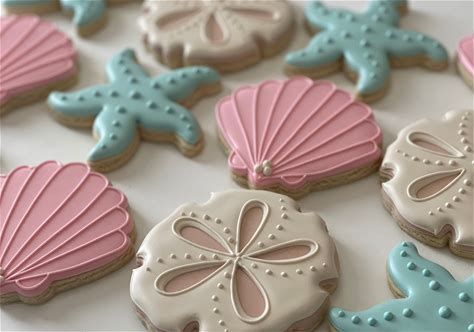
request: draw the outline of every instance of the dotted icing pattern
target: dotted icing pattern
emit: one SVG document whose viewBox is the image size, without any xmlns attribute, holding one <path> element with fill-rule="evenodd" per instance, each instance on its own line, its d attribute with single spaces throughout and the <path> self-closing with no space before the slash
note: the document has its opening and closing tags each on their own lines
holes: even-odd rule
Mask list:
<svg viewBox="0 0 474 332">
<path fill-rule="evenodd" d="M 389 277 L 394 285 L 406 298 L 388 301 L 361 312 L 350 312 L 334 307 L 330 312 L 330 323 L 338 331 L 466 331 L 470 332 L 474 331 L 474 321 L 473 316 L 474 308 L 473 301 L 474 277 L 469 278 L 462 282 L 456 281 L 449 272 L 442 267 L 420 256 L 415 246 L 411 243 L 403 242 L 392 250 L 389 256 L 387 266 Z"/>
<path fill-rule="evenodd" d="M 189 145 L 196 145 L 201 137 L 200 127 L 193 115 L 178 103 L 191 96 L 200 87 L 207 84 L 217 84 L 219 80 L 219 75 L 211 69 L 204 67 L 189 67 L 163 74 L 153 78 L 149 77 L 136 61 L 133 50 L 126 49 L 113 57 L 108 63 L 107 72 L 110 84 L 94 86 L 74 93 L 61 93 L 57 92 L 50 94 L 48 102 L 53 111 L 62 116 L 80 121 L 95 117 L 94 126 L 94 132 L 101 138 L 88 157 L 91 162 L 101 160 L 119 155 L 127 149 L 139 133 L 137 129 L 143 129 L 160 134 L 174 134 Z"/>
<path fill-rule="evenodd" d="M 400 9 L 408 4 L 403 0 L 372 0 L 366 12 L 359 14 L 341 9 L 328 9 L 318 1 L 311 2 L 305 10 L 306 19 L 311 27 L 322 31 L 316 34 L 305 49 L 288 54 L 285 61 L 291 66 L 300 69 L 310 70 L 329 66 L 342 59 L 347 66 L 358 75 L 357 90 L 362 95 L 374 94 L 385 87 L 389 78 L 390 70 L 390 58 L 402 58 L 422 57 L 429 66 L 443 67 L 447 60 L 448 56 L 446 51 L 440 43 L 420 33 L 402 29 L 397 27 L 400 19 Z"/>
</svg>

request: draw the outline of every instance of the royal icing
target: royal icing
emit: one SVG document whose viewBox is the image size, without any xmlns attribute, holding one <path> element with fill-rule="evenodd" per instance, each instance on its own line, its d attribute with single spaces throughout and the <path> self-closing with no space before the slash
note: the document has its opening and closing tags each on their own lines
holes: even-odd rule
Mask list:
<svg viewBox="0 0 474 332">
<path fill-rule="evenodd" d="M 310 183 L 376 163 L 381 155 L 380 145 L 382 137 L 380 129 L 373 118 L 372 110 L 366 105 L 356 101 L 346 92 L 338 89 L 334 84 L 324 81 L 314 82 L 306 77 L 298 77 L 283 81 L 266 81 L 254 86 L 244 86 L 221 100 L 216 107 L 216 115 L 219 132 L 229 149 L 228 164 L 234 174 L 247 178 L 250 187 L 267 188 L 277 185 L 290 190 L 297 190 Z"/>
<path fill-rule="evenodd" d="M 447 113 L 442 121 L 422 120 L 403 129 L 399 134 L 397 140 L 388 147 L 382 165 L 382 173 L 390 173 L 393 178 L 387 182 L 383 183 L 383 190 L 392 202 L 400 215 L 408 222 L 416 227 L 436 236 L 445 234 L 448 224 L 452 236 L 450 237 L 451 245 L 461 246 L 468 251 L 474 251 L 473 196 L 473 111 L 452 111 Z"/>
<path fill-rule="evenodd" d="M 342 9 L 328 9 L 318 1 L 314 1 L 309 4 L 305 11 L 306 20 L 312 28 L 320 30 L 313 38 L 305 49 L 288 54 L 285 61 L 292 67 L 307 70 L 315 70 L 321 67 L 327 67 L 342 60 L 347 67 L 358 75 L 357 86 L 358 93 L 362 95 L 374 94 L 387 86 L 390 72 L 390 60 L 402 60 L 406 58 L 419 58 L 421 63 L 430 67 L 444 67 L 448 58 L 447 52 L 440 43 L 420 33 L 399 28 L 400 9 L 408 3 L 404 0 L 372 0 L 367 10 L 361 14 Z"/>
<path fill-rule="evenodd" d="M 401 292 L 406 298 L 388 301 L 361 312 L 352 312 L 337 308 L 332 309 L 329 316 L 331 325 L 339 332 L 362 331 L 384 331 L 388 332 L 407 331 L 435 331 L 470 332 L 474 331 L 473 305 L 474 289 L 474 277 L 470 277 L 462 282 L 456 281 L 449 272 L 439 265 L 419 256 L 417 249 L 412 243 L 403 242 L 392 250 L 389 256 L 387 267 L 389 279 L 396 288 L 396 293 Z"/>
<path fill-rule="evenodd" d="M 213 194 L 210 200 L 202 205 L 188 204 L 179 208 L 168 218 L 153 228 L 143 242 L 136 256 L 143 265 L 133 271 L 131 282 L 131 297 L 138 309 L 156 329 L 167 331 L 181 331 L 190 325 L 201 331 L 285 331 L 296 322 L 312 316 L 328 298 L 325 281 L 335 286 L 338 275 L 336 263 L 336 249 L 321 218 L 313 213 L 300 213 L 294 200 L 281 195 L 263 191 L 234 190 Z"/>
<path fill-rule="evenodd" d="M 100 138 L 98 143 L 92 150 L 89 156 L 89 161 L 97 161 L 117 156 L 123 153 L 144 130 L 159 134 L 173 134 L 190 146 L 198 144 L 201 138 L 201 131 L 199 125 L 193 115 L 185 108 L 177 103 L 183 101 L 192 96 L 195 91 L 201 87 L 219 83 L 219 75 L 211 69 L 204 67 L 189 67 L 152 77 L 148 76 L 140 65 L 136 61 L 133 50 L 127 49 L 114 56 L 107 65 L 107 72 L 110 82 L 109 84 L 94 86 L 74 93 L 61 93 L 57 92 L 50 94 L 48 102 L 53 111 L 67 118 L 82 120 L 94 118 L 94 131 Z"/>
<path fill-rule="evenodd" d="M 105 177 L 97 173 L 91 172 L 86 164 L 74 163 L 63 165 L 53 161 L 47 161 L 35 167 L 22 166 L 17 168 L 5 176 L 0 176 L 0 263 L 0 296 L 16 293 L 26 297 L 34 297 L 43 294 L 54 282 L 70 278 L 97 269 L 110 263 L 125 254 L 131 247 L 130 234 L 133 229 L 133 223 L 127 211 L 127 200 L 121 192 L 113 188 Z"/>
<path fill-rule="evenodd" d="M 266 54 L 262 49 L 273 48 L 280 43 L 283 36 L 291 30 L 293 22 L 293 15 L 291 6 L 286 1 L 245 1 L 233 0 L 211 1 L 159 1 L 149 0 L 144 3 L 144 12 L 139 22 L 141 28 L 145 36 L 145 41 L 150 48 L 157 52 L 165 63 L 174 67 L 184 65 L 194 64 L 221 65 L 242 61 L 256 62 Z"/>
<path fill-rule="evenodd" d="M 71 41 L 51 23 L 41 20 L 35 16 L 2 16 L 0 22 L 0 105 L 4 105 L 13 98 L 28 92 L 33 91 L 48 85 L 66 80 L 74 76 L 77 69 L 75 63 L 76 53 Z"/>
<path fill-rule="evenodd" d="M 458 61 L 462 66 L 465 71 L 470 75 L 472 81 L 474 74 L 474 35 L 472 35 L 464 38 L 459 42 L 457 50 Z"/>
</svg>

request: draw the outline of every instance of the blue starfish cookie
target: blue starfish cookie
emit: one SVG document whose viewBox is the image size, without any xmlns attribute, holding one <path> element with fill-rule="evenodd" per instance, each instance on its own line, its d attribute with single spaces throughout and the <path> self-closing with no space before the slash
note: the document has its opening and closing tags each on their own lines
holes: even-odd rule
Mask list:
<svg viewBox="0 0 474 332">
<path fill-rule="evenodd" d="M 411 243 L 403 242 L 392 250 L 388 258 L 387 267 L 390 287 L 396 296 L 402 298 L 377 305 L 365 311 L 357 312 L 346 311 L 339 308 L 331 309 L 329 316 L 331 326 L 338 332 L 360 331 L 409 332 L 432 331 L 455 332 L 459 331 L 468 332 L 474 332 L 474 275 L 462 282 L 455 280 L 449 272 L 437 264 L 425 259 L 419 255 L 415 246 Z"/>
<path fill-rule="evenodd" d="M 3 4 L 9 12 L 16 13 L 24 13 L 28 12 L 40 14 L 47 12 L 57 11 L 61 9 L 68 12 L 73 12 L 73 22 L 77 29 L 79 34 L 83 36 L 88 35 L 94 32 L 102 26 L 104 22 L 103 18 L 105 14 L 107 3 L 113 3 L 118 1 L 116 0 L 2 0 Z"/>
<path fill-rule="evenodd" d="M 359 99 L 366 101 L 372 101 L 382 97 L 387 87 L 390 74 L 390 66 L 396 66 L 421 65 L 429 69 L 438 70 L 444 69 L 447 65 L 448 54 L 440 43 L 420 33 L 402 29 L 398 27 L 401 14 L 407 10 L 407 0 L 372 0 L 367 10 L 360 14 L 342 9 L 328 9 L 318 1 L 310 2 L 305 11 L 306 21 L 310 29 L 319 32 L 314 36 L 305 49 L 290 53 L 286 56 L 287 72 L 291 74 L 305 74 L 315 77 L 325 75 L 343 68 L 350 78 L 357 78 L 357 94 Z"/>
<path fill-rule="evenodd" d="M 131 158 L 139 143 L 139 138 L 155 141 L 165 141 L 175 143 L 185 155 L 194 155 L 202 149 L 202 137 L 200 127 L 193 115 L 178 103 L 185 103 L 189 105 L 205 95 L 220 91 L 219 75 L 213 70 L 206 67 L 187 67 L 150 78 L 136 61 L 133 50 L 127 49 L 112 57 L 107 66 L 107 73 L 111 83 L 104 85 L 97 85 L 77 92 L 69 93 L 54 92 L 49 95 L 48 103 L 55 117 L 61 122 L 67 125 L 83 127 L 93 125 L 94 135 L 100 138 L 97 144 L 92 150 L 88 161 L 91 167 L 99 171 L 107 171 L 117 168 Z"/>
</svg>

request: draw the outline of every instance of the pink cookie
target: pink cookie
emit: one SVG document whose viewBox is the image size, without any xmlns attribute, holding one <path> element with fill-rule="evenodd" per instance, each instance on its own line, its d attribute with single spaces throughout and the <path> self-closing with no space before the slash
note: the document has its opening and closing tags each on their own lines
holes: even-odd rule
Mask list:
<svg viewBox="0 0 474 332">
<path fill-rule="evenodd" d="M 221 100 L 216 106 L 216 115 L 220 138 L 229 156 L 228 163 L 234 179 L 240 184 L 253 188 L 277 191 L 297 198 L 315 190 L 319 190 L 354 181 L 369 174 L 377 169 L 380 161 L 382 136 L 381 131 L 374 119 L 371 108 L 365 104 L 357 101 L 348 93 L 337 88 L 334 84 L 324 81 L 315 82 L 305 77 L 297 77 L 282 81 L 266 81 L 254 86 L 244 86 Z"/>
<path fill-rule="evenodd" d="M 91 172 L 87 165 L 79 163 L 73 163 L 62 165 L 54 161 L 47 161 L 35 167 L 20 166 L 5 176 L 0 177 L 0 303 L 20 301 L 27 303 L 40 303 L 46 301 L 58 292 L 75 287 L 99 278 L 123 266 L 133 255 L 133 223 L 127 210 L 128 204 L 125 196 L 119 191 L 111 187 L 108 180 L 101 174 Z"/>
<path fill-rule="evenodd" d="M 41 20 L 35 16 L 5 16 L 0 18 L 0 115 L 14 108 L 28 104 L 44 98 L 53 90 L 67 88 L 76 82 L 77 70 L 75 62 L 76 52 L 69 38 L 49 22 Z"/>
<path fill-rule="evenodd" d="M 466 37 L 461 40 L 458 45 L 457 52 L 457 67 L 460 74 L 466 82 L 471 88 L 474 88 L 474 35 Z"/>
</svg>

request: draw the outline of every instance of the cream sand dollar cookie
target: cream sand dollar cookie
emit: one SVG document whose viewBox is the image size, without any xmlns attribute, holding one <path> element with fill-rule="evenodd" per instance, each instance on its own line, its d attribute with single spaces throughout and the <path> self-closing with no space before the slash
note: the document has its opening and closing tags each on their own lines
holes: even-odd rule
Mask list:
<svg viewBox="0 0 474 332">
<path fill-rule="evenodd" d="M 324 317 L 329 303 L 328 294 L 335 289 L 338 277 L 338 265 L 336 249 L 323 220 L 314 213 L 302 213 L 292 199 L 282 195 L 264 191 L 235 190 L 212 194 L 211 199 L 203 204 L 187 204 L 180 207 L 168 218 L 153 228 L 143 242 L 137 254 L 137 258 L 141 266 L 133 271 L 130 292 L 139 316 L 150 331 L 239 331 L 308 331 L 314 329 Z"/>
<path fill-rule="evenodd" d="M 440 248 L 448 243 L 454 254 L 474 259 L 473 183 L 473 111 L 449 111 L 441 121 L 422 120 L 402 130 L 395 141 L 387 150 L 380 173 L 383 180 L 389 180 L 382 185 L 382 192 L 386 206 L 397 220 L 401 228 L 421 241 Z"/>
<path fill-rule="evenodd" d="M 149 50 L 153 52 L 159 61 L 171 67 L 177 67 L 196 64 L 213 66 L 221 71 L 232 71 L 241 69 L 257 62 L 262 58 L 275 54 L 282 50 L 288 43 L 292 33 L 293 21 L 293 10 L 287 2 L 282 0 L 256 1 L 229 0 L 175 1 L 162 1 L 150 0 L 145 2 L 143 14 L 139 20 L 139 24 L 144 35 L 144 41 Z"/>
</svg>

